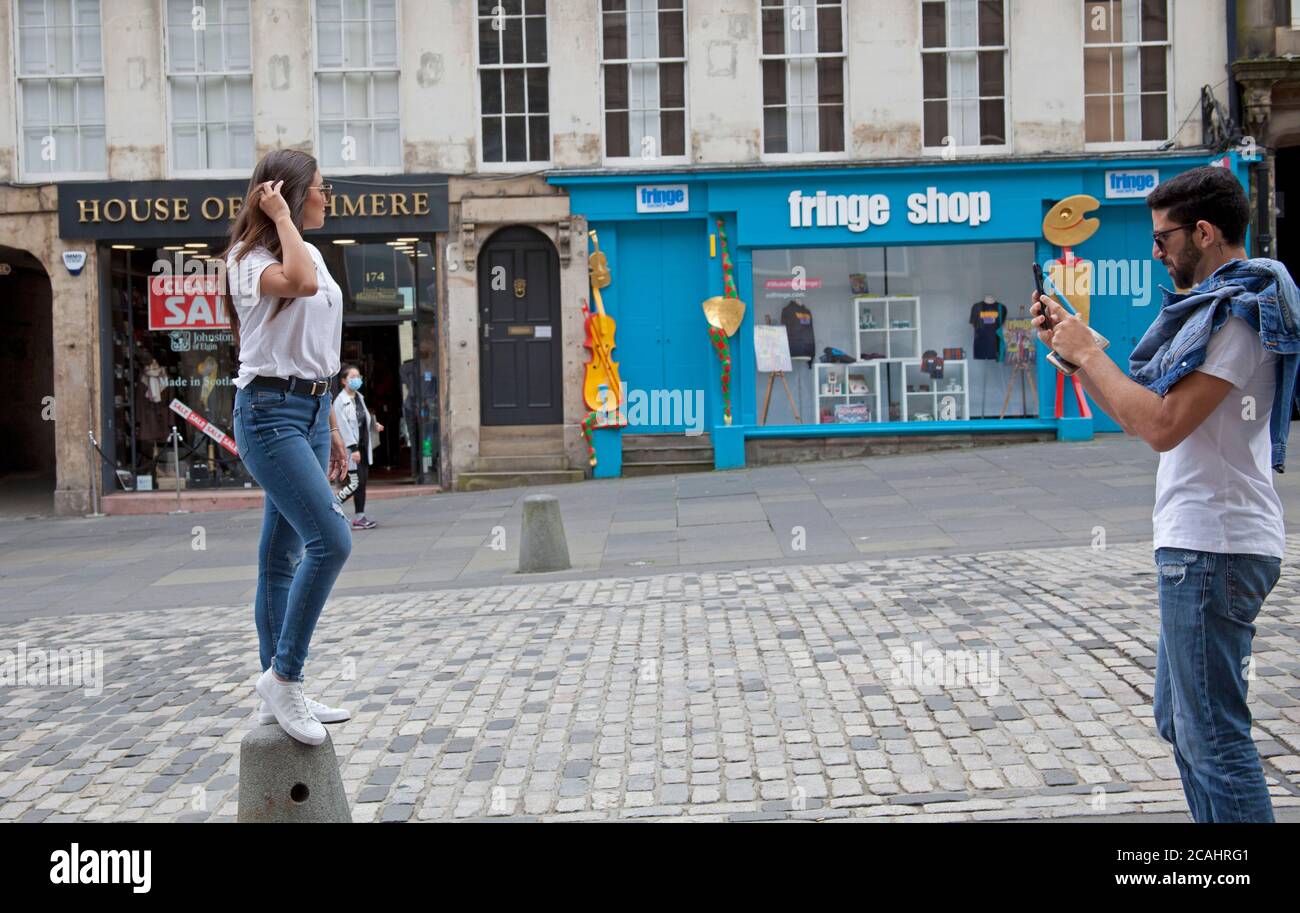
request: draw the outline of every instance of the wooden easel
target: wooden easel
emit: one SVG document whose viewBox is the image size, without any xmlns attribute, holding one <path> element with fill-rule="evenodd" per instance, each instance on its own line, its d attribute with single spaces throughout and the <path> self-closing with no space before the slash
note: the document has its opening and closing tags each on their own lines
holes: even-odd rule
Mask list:
<svg viewBox="0 0 1300 913">
<path fill-rule="evenodd" d="M 1027 381 L 1033 400 L 1025 399 L 1026 409 L 1029 402 L 1037 402 L 1038 398 L 1036 387 L 1035 373 L 1033 369 L 1035 363 L 1018 361 L 1012 363 L 1012 370 L 999 419 L 1005 418 L 1017 376 L 1022 377 L 1022 400 L 1023 398 L 1023 382 Z"/>
<path fill-rule="evenodd" d="M 783 370 L 769 373 L 769 380 L 766 390 L 761 420 L 762 425 L 766 424 L 771 398 L 776 378 L 780 377 L 791 407 L 796 423 L 803 424 L 798 409 L 786 378 L 786 374 Z"/>
</svg>

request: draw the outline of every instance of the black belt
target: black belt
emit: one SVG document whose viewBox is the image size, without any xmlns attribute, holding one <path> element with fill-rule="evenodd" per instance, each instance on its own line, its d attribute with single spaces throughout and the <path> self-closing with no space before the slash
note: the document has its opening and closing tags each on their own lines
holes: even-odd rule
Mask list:
<svg viewBox="0 0 1300 913">
<path fill-rule="evenodd" d="M 250 384 L 287 392 L 313 396 L 320 396 L 329 393 L 330 379 L 312 380 L 297 377 L 285 378 L 258 375 L 251 380 Z"/>
</svg>

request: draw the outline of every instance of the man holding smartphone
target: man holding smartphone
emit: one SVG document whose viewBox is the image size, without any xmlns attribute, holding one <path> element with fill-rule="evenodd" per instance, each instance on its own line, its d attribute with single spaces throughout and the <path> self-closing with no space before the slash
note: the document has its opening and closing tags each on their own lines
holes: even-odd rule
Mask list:
<svg viewBox="0 0 1300 913">
<path fill-rule="evenodd" d="M 1171 743 L 1189 807 L 1196 822 L 1271 822 L 1275 818 L 1251 729 L 1247 698 L 1255 618 L 1279 577 L 1285 542 L 1281 502 L 1273 486 L 1272 471 L 1282 472 L 1300 359 L 1300 295 L 1282 263 L 1248 258 L 1244 246 L 1250 207 L 1240 183 L 1228 169 L 1204 166 L 1163 182 L 1147 197 L 1153 220 L 1153 254 L 1167 269 L 1181 293 L 1165 291 L 1161 313 L 1135 349 L 1127 376 L 1098 346 L 1085 324 L 1051 299 L 1034 294 L 1033 321 L 1042 341 L 1078 368 L 1077 375 L 1096 404 L 1125 429 L 1160 453 L 1152 531 L 1161 612 L 1153 711 L 1160 736 Z"/>
</svg>

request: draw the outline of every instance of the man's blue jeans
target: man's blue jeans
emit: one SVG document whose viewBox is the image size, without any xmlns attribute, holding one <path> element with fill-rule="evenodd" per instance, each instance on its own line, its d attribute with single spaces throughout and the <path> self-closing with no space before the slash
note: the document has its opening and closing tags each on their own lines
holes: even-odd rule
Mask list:
<svg viewBox="0 0 1300 913">
<path fill-rule="evenodd" d="M 327 474 L 330 443 L 328 395 L 316 397 L 250 385 L 236 392 L 233 420 L 236 440 L 244 465 L 265 492 L 265 507 L 259 548 L 255 614 L 262 670 L 272 666 L 282 679 L 301 681 L 310 640 L 322 608 L 352 548 L 350 525 L 334 495 Z"/>
<path fill-rule="evenodd" d="M 1174 755 L 1193 819 L 1197 822 L 1271 822 L 1275 819 L 1257 749 L 1252 739 L 1247 695 L 1255 617 L 1280 576 L 1280 559 L 1268 556 L 1214 553 L 1161 547 L 1154 555 L 1159 572 L 1160 632 L 1155 680 L 1154 715 L 1159 736 L 1174 745 Z"/>
</svg>

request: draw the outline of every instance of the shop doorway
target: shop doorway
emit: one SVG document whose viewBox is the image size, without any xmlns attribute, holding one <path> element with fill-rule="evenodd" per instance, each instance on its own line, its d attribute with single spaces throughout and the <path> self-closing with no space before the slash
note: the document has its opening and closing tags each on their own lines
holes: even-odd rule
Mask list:
<svg viewBox="0 0 1300 913">
<path fill-rule="evenodd" d="M 481 341 L 480 360 L 481 425 L 489 426 L 514 425 L 555 425 L 563 422 L 559 277 L 559 259 L 551 242 L 535 229 L 518 226 L 497 231 L 488 241 L 479 257 L 478 278 Z"/>
<path fill-rule="evenodd" d="M 704 271 L 670 266 L 689 263 L 709 244 L 704 220 L 685 220 L 620 223 L 617 228 L 617 262 L 611 260 L 612 283 L 609 299 L 614 301 L 618 331 L 615 359 L 621 363 L 620 374 L 629 391 L 629 420 L 640 434 L 699 432 L 704 419 L 703 403 L 714 385 L 710 383 L 711 352 L 706 321 L 699 305 L 709 296 Z M 650 404 L 638 415 L 637 400 Z"/>
<path fill-rule="evenodd" d="M 53 512 L 53 494 L 56 483 L 55 418 L 53 362 L 52 289 L 49 277 L 38 260 L 27 251 L 0 246 L 0 312 L 3 316 L 4 333 L 0 333 L 0 362 L 8 368 L 5 386 L 5 407 L 0 410 L 0 439 L 6 443 L 0 449 L 0 517 L 41 515 Z"/>
<path fill-rule="evenodd" d="M 344 291 L 344 323 L 341 363 L 357 367 L 362 376 L 365 405 L 383 428 L 375 444 L 370 476 L 372 483 L 428 483 L 436 479 L 440 459 L 436 314 L 436 275 L 433 240 L 414 237 L 385 240 L 332 239 L 330 245 L 320 244 L 324 258 Z"/>
<path fill-rule="evenodd" d="M 361 393 L 368 409 L 384 429 L 375 444 L 370 473 L 372 482 L 410 482 L 418 472 L 412 455 L 412 442 L 402 425 L 403 405 L 403 384 L 400 367 L 413 359 L 412 323 L 408 322 L 382 324 L 345 324 L 343 336 L 343 365 L 356 367 L 361 372 L 363 383 Z"/>
</svg>

